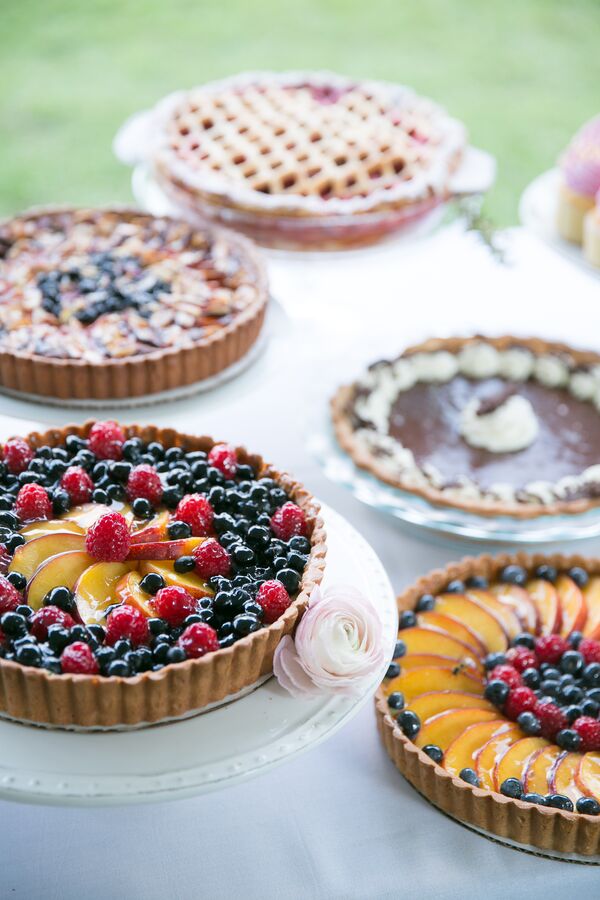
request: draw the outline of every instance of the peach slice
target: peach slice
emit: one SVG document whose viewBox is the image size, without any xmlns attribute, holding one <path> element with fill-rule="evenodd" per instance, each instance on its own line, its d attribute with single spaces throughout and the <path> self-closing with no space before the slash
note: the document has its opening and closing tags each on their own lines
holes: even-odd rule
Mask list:
<svg viewBox="0 0 600 900">
<path fill-rule="evenodd" d="M 582 592 L 575 582 L 567 575 L 561 574 L 558 578 L 555 586 L 561 611 L 561 621 L 560 634 L 566 638 L 574 631 L 580 631 L 586 621 L 587 613 L 586 601 Z"/>
<path fill-rule="evenodd" d="M 451 775 L 458 777 L 460 772 L 464 768 L 472 768 L 477 754 L 481 747 L 495 736 L 510 730 L 510 723 L 503 719 L 496 718 L 489 721 L 479 722 L 468 727 L 452 741 L 446 750 L 442 765 Z"/>
<path fill-rule="evenodd" d="M 61 519 L 73 522 L 79 525 L 84 529 L 88 528 L 104 514 L 117 512 L 124 516 L 130 525 L 135 520 L 130 505 L 115 500 L 110 506 L 101 504 L 91 503 L 87 503 L 73 507 L 61 516 Z"/>
<path fill-rule="evenodd" d="M 28 541 L 44 536 L 56 531 L 76 533 L 76 534 L 85 535 L 84 529 L 76 523 L 65 520 L 57 519 L 42 521 L 34 521 L 20 530 L 20 534 Z"/>
<path fill-rule="evenodd" d="M 160 541 L 165 539 L 167 534 L 167 528 L 170 518 L 169 512 L 166 509 L 156 516 L 148 523 L 146 523 L 136 530 L 131 533 L 131 543 L 134 544 Z"/>
<path fill-rule="evenodd" d="M 507 722 L 507 729 L 493 737 L 484 744 L 475 756 L 474 766 L 480 781 L 480 785 L 494 791 L 494 772 L 498 762 L 511 745 L 523 738 L 524 734 L 515 723 Z"/>
<path fill-rule="evenodd" d="M 551 779 L 550 783 L 552 792 L 561 794 L 567 796 L 574 804 L 584 795 L 579 788 L 576 782 L 575 778 L 580 766 L 583 754 L 579 753 L 564 752 L 557 762 L 551 773 Z"/>
<path fill-rule="evenodd" d="M 83 550 L 72 551 L 60 553 L 47 560 L 38 567 L 30 581 L 27 590 L 27 600 L 32 609 L 38 609 L 42 606 L 45 595 L 53 588 L 59 586 L 64 586 L 72 590 L 75 584 L 85 569 L 94 564 L 97 561 Z"/>
<path fill-rule="evenodd" d="M 431 654 L 408 654 L 398 659 L 402 672 L 411 669 L 426 667 L 435 667 L 453 669 L 459 665 L 463 665 L 462 661 L 459 663 L 456 659 L 446 656 Z M 473 664 L 472 666 L 474 673 L 482 672 L 482 668 L 478 668 Z"/>
<path fill-rule="evenodd" d="M 538 612 L 539 626 L 539 632 L 544 635 L 560 631 L 561 617 L 561 610 L 556 589 L 551 583 L 543 579 L 534 579 L 527 583 L 527 590 Z"/>
<path fill-rule="evenodd" d="M 473 653 L 479 656 L 483 656 L 487 653 L 485 647 L 476 634 L 469 628 L 461 622 L 451 617 L 433 610 L 418 614 L 417 618 L 418 624 L 427 627 L 431 627 L 455 637 L 470 647 Z"/>
<path fill-rule="evenodd" d="M 402 691 L 407 704 L 418 695 L 432 691 L 455 690 L 482 695 L 484 690 L 483 680 L 476 675 L 461 671 L 456 672 L 447 668 L 424 667 L 406 671 L 387 682 L 384 687 L 386 695 L 395 691 Z"/>
<path fill-rule="evenodd" d="M 55 531 L 27 542 L 17 548 L 7 571 L 14 571 L 19 572 L 29 579 L 43 562 L 58 554 L 70 551 L 83 550 L 85 546 L 85 535 L 64 531 Z"/>
<path fill-rule="evenodd" d="M 124 563 L 98 562 L 84 570 L 75 584 L 74 589 L 78 611 L 84 624 L 95 624 L 101 622 L 105 617 L 106 608 L 118 600 L 115 589 L 118 582 L 128 570 L 130 566 Z"/>
<path fill-rule="evenodd" d="M 551 791 L 551 777 L 552 771 L 558 759 L 564 754 L 556 745 L 550 745 L 539 750 L 531 757 L 525 773 L 524 782 L 525 791 L 539 793 L 544 795 Z"/>
<path fill-rule="evenodd" d="M 127 558 L 139 560 L 174 560 L 181 556 L 191 555 L 193 549 L 207 539 L 203 537 L 191 537 L 185 539 L 166 541 L 162 541 L 138 543 L 132 544 Z"/>
<path fill-rule="evenodd" d="M 424 722 L 414 741 L 419 748 L 430 744 L 435 744 L 445 751 L 458 736 L 464 732 L 466 728 L 477 723 L 497 720 L 498 710 L 474 709 L 450 709 L 431 717 Z"/>
<path fill-rule="evenodd" d="M 593 576 L 589 581 L 583 591 L 585 598 L 587 610 L 587 620 L 582 628 L 584 636 L 596 640 L 600 640 L 600 576 Z"/>
<path fill-rule="evenodd" d="M 515 612 L 509 607 L 502 603 L 495 595 L 490 592 L 485 590 L 474 589 L 467 591 L 466 596 L 491 613 L 500 621 L 511 641 L 522 632 L 522 627 L 519 619 Z"/>
<path fill-rule="evenodd" d="M 434 715 L 449 709 L 470 708 L 494 711 L 495 707 L 480 695 L 461 691 L 443 690 L 441 691 L 433 691 L 422 694 L 412 699 L 410 703 L 410 709 L 417 714 L 422 722 Z"/>
<path fill-rule="evenodd" d="M 585 796 L 590 796 L 600 802 L 600 754 L 597 752 L 587 752 L 581 759 L 579 768 L 575 776 L 575 780 L 577 785 Z"/>
<path fill-rule="evenodd" d="M 528 593 L 525 589 L 519 586 L 510 584 L 498 583 L 491 586 L 490 591 L 505 605 L 509 606 L 515 613 L 521 622 L 522 630 L 536 635 L 538 628 L 538 615 L 537 610 Z"/>
<path fill-rule="evenodd" d="M 121 578 L 116 585 L 115 590 L 116 597 L 122 602 L 133 606 L 139 609 L 146 617 L 151 617 L 155 615 L 150 595 L 146 594 L 140 587 L 141 576 L 139 572 L 135 571 L 130 571 Z"/>
<path fill-rule="evenodd" d="M 531 759 L 535 752 L 548 746 L 548 741 L 540 737 L 526 737 L 511 745 L 499 760 L 494 771 L 494 789 L 498 791 L 503 781 L 509 778 L 516 778 L 522 781 Z"/>
<path fill-rule="evenodd" d="M 183 574 L 176 572 L 172 561 L 143 560 L 140 566 L 140 571 L 143 575 L 150 572 L 154 572 L 162 576 L 167 586 L 176 585 L 183 587 L 193 597 L 198 599 L 207 596 L 212 596 L 214 592 L 204 581 L 192 572 Z M 190 540 L 203 540 L 201 539 L 187 539 Z"/>
<path fill-rule="evenodd" d="M 427 653 L 451 657 L 458 661 L 469 660 L 477 664 L 478 668 L 481 668 L 481 664 L 469 646 L 457 639 L 445 633 L 432 628 L 416 626 L 401 630 L 399 637 L 407 648 L 407 653 L 414 654 Z"/>
<path fill-rule="evenodd" d="M 436 611 L 448 615 L 461 621 L 474 631 L 478 635 L 490 652 L 502 652 L 506 650 L 509 643 L 507 634 L 501 622 L 495 615 L 472 600 L 461 594 L 442 594 L 437 597 L 435 607 Z"/>
</svg>

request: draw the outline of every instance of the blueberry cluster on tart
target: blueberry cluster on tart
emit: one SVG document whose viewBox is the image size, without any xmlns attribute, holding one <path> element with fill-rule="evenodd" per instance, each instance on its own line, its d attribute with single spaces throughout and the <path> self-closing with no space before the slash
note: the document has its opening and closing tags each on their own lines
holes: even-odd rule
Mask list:
<svg viewBox="0 0 600 900">
<path fill-rule="evenodd" d="M 166 97 L 145 117 L 145 126 L 136 139 L 140 116 L 125 125 L 116 141 L 117 151 L 126 162 L 145 162 L 169 198 L 191 217 L 207 217 L 227 223 L 270 246 L 329 248 L 366 244 L 419 219 L 448 198 L 450 177 L 462 159 L 466 144 L 465 128 L 430 101 L 401 86 L 376 81 L 356 81 L 330 73 L 254 72 L 207 84 Z"/>
<path fill-rule="evenodd" d="M 0 383 L 7 390 L 65 399 L 115 399 L 136 397 L 189 385 L 210 377 L 238 361 L 248 352 L 261 333 L 267 302 L 266 280 L 262 264 L 250 243 L 237 235 L 205 225 L 193 229 L 187 224 L 126 209 L 64 209 L 35 210 L 0 224 Z"/>
<path fill-rule="evenodd" d="M 325 555 L 325 537 L 316 502 L 300 485 L 241 448 L 154 427 L 122 426 L 115 422 L 98 422 L 9 440 L 3 445 L 0 472 L 0 714 L 41 724 L 90 727 L 143 724 L 188 714 L 251 685 L 271 670 L 273 651 L 284 634 L 292 632 L 305 607 L 311 588 L 321 580 Z"/>
<path fill-rule="evenodd" d="M 356 465 L 390 485 L 433 503 L 483 515 L 506 515 L 524 519 L 547 515 L 580 513 L 600 504 L 600 355 L 553 342 L 507 336 L 499 338 L 480 337 L 433 339 L 407 349 L 398 359 L 375 362 L 357 381 L 339 389 L 332 401 L 332 419 L 338 443 Z"/>
<path fill-rule="evenodd" d="M 404 776 L 434 804 L 461 821 L 525 845 L 592 856 L 600 851 L 600 758 L 600 562 L 576 557 L 520 555 L 466 559 L 422 579 L 399 598 L 400 627 L 394 657 L 376 699 L 378 723 L 387 751 Z"/>
</svg>

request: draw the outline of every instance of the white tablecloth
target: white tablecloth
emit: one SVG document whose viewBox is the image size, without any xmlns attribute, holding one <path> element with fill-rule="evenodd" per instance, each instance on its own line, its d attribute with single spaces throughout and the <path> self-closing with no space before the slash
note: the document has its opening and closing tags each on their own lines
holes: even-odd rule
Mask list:
<svg viewBox="0 0 600 900">
<path fill-rule="evenodd" d="M 404 781 L 385 756 L 376 734 L 370 705 L 329 742 L 255 780 L 194 799 L 165 804 L 111 809 L 64 809 L 0 803 L 0 897 L 57 900 L 81 898 L 276 898 L 452 898 L 526 896 L 531 900 L 553 896 L 596 895 L 598 869 L 532 857 L 500 846 L 466 830 L 428 805 Z M 327 482 L 304 448 L 309 432 L 323 421 L 326 398 L 340 381 L 355 374 L 363 363 L 397 352 L 408 343 L 427 336 L 478 332 L 537 334 L 600 348 L 600 280 L 570 266 L 522 231 L 511 234 L 511 267 L 499 268 L 474 237 L 453 226 L 426 241 L 333 258 L 271 258 L 272 290 L 280 305 L 271 321 L 272 338 L 266 352 L 243 376 L 208 395 L 119 414 L 126 421 L 152 421 L 244 443 L 292 471 L 318 495 L 347 517 L 375 547 L 398 589 L 431 568 L 478 548 L 463 543 L 427 542 L 384 515 L 364 507 L 339 488 Z M 86 419 L 85 412 L 68 412 L 0 398 L 0 414 L 53 423 Z M 26 426 L 0 418 L 2 437 Z"/>
</svg>

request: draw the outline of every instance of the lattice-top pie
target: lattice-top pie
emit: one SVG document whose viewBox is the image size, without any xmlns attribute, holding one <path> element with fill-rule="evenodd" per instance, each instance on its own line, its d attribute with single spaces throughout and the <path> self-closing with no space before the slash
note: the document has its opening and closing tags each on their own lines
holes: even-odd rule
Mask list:
<svg viewBox="0 0 600 900">
<path fill-rule="evenodd" d="M 267 299 L 263 268 L 248 243 L 231 233 L 208 228 L 193 230 L 185 223 L 126 210 L 64 210 L 33 212 L 0 225 L 0 378 L 4 387 L 57 397 L 109 398 L 138 396 L 202 379 L 238 359 L 256 339 L 260 331 Z"/>
<path fill-rule="evenodd" d="M 152 118 L 154 139 L 137 153 L 148 160 L 166 193 L 187 209 L 231 223 L 268 243 L 329 244 L 360 243 L 373 239 L 428 211 L 447 196 L 449 175 L 460 161 L 466 141 L 464 128 L 433 103 L 400 86 L 378 82 L 354 81 L 327 73 L 250 73 L 169 96 L 155 108 Z"/>
</svg>

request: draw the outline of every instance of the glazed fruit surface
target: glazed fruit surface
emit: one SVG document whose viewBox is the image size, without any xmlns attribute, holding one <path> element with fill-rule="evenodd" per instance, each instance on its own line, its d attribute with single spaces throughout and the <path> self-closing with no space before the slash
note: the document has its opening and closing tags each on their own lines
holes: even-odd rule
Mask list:
<svg viewBox="0 0 600 900">
<path fill-rule="evenodd" d="M 577 565 L 561 571 L 549 563 L 527 568 L 514 564 L 503 567 L 492 580 L 479 576 L 448 582 L 439 593 L 419 595 L 413 608 L 403 610 L 395 653 L 382 688 L 390 712 L 404 736 L 447 772 L 471 785 L 541 806 L 590 815 L 600 814 L 600 577 Z"/>
<path fill-rule="evenodd" d="M 278 620 L 298 592 L 311 549 L 311 523 L 278 482 L 239 458 L 234 448 L 224 444 L 190 452 L 155 440 L 148 443 L 127 434 L 116 422 L 94 423 L 87 439 L 71 433 L 63 445 L 32 448 L 25 440 L 11 439 L 3 446 L 0 478 L 0 658 L 51 672 L 127 677 L 212 653 Z"/>
</svg>

